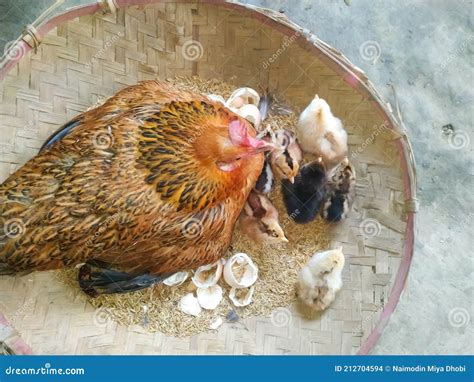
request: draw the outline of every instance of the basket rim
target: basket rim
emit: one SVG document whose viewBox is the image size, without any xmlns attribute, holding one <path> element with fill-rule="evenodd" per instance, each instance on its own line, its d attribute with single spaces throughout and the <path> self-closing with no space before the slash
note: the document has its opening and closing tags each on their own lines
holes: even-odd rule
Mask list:
<svg viewBox="0 0 474 382">
<path fill-rule="evenodd" d="M 227 0 L 97 0 L 96 4 L 82 5 L 69 8 L 63 12 L 49 18 L 36 28 L 27 28 L 23 34 L 13 43 L 20 53 L 12 58 L 8 57 L 0 63 L 0 82 L 2 82 L 13 67 L 30 51 L 35 49 L 49 32 L 56 27 L 78 17 L 93 14 L 98 12 L 107 13 L 114 12 L 118 9 L 134 6 L 142 6 L 161 3 L 196 3 L 214 5 L 242 12 L 247 16 L 255 19 L 279 31 L 289 37 L 297 36 L 294 41 L 303 48 L 313 53 L 334 71 L 340 75 L 349 86 L 370 99 L 372 104 L 389 128 L 396 132 L 400 137 L 396 139 L 400 160 L 404 189 L 406 213 L 406 227 L 404 235 L 405 244 L 402 253 L 402 258 L 386 304 L 380 315 L 379 320 L 365 341 L 361 345 L 357 353 L 359 355 L 369 354 L 377 343 L 397 306 L 405 287 L 413 256 L 416 221 L 415 217 L 418 207 L 416 195 L 416 164 L 411 144 L 407 132 L 400 115 L 396 118 L 389 102 L 385 101 L 362 70 L 356 66 L 340 52 L 321 40 L 313 33 L 289 20 L 286 15 L 269 9 Z M 15 354 L 33 354 L 32 350 L 8 321 L 4 314 L 0 311 L 0 332 L 8 333 L 6 338 L 0 338 Z M 30 35 L 33 29 L 34 36 Z"/>
</svg>

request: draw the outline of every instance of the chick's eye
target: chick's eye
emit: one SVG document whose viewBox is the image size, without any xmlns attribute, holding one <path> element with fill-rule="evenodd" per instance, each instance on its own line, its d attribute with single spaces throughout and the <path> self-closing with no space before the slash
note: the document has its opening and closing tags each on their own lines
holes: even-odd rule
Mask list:
<svg viewBox="0 0 474 382">
<path fill-rule="evenodd" d="M 271 233 L 272 237 L 278 237 L 278 234 L 276 232 L 272 231 Z"/>
</svg>

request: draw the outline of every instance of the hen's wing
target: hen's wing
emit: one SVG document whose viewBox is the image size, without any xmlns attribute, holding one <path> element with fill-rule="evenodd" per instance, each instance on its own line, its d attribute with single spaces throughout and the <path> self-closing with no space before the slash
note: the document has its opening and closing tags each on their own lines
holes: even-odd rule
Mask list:
<svg viewBox="0 0 474 382">
<path fill-rule="evenodd" d="M 181 101 L 186 102 L 203 98 L 198 95 L 189 91 L 181 90 L 178 91 L 174 86 L 168 83 L 152 80 L 141 82 L 135 85 L 125 88 L 106 100 L 103 104 L 78 115 L 61 127 L 47 139 L 41 148 L 40 152 L 48 148 L 68 134 L 75 128 L 82 125 L 91 123 L 101 125 L 105 124 L 112 119 L 131 110 L 140 106 L 165 104 L 174 101 Z"/>
</svg>

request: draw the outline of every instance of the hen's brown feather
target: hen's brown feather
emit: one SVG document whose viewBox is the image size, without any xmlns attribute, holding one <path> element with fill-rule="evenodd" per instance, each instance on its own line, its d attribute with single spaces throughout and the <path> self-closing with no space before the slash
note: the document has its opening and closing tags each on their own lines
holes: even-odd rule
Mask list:
<svg viewBox="0 0 474 382">
<path fill-rule="evenodd" d="M 0 235 L 0 264 L 11 273 L 64 267 L 95 259 L 110 263 L 125 271 L 165 274 L 216 261 L 229 245 L 233 227 L 247 197 L 263 166 L 263 154 L 242 158 L 239 168 L 231 172 L 219 171 L 212 159 L 217 150 L 214 146 L 226 134 L 225 126 L 238 117 L 221 105 L 212 102 L 200 95 L 181 91 L 170 85 L 153 81 L 148 81 L 121 91 L 102 106 L 75 117 L 80 123 L 63 138 L 44 150 L 7 179 L 0 187 L 0 212 L 4 225 L 14 221 L 21 224 L 21 233 L 13 235 L 7 231 Z"/>
</svg>

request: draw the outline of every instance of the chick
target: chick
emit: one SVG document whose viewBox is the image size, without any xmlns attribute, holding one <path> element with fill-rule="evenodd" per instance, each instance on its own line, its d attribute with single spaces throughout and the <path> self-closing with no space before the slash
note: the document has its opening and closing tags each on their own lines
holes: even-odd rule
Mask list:
<svg viewBox="0 0 474 382">
<path fill-rule="evenodd" d="M 345 261 L 344 255 L 341 246 L 340 248 L 317 253 L 313 255 L 307 264 L 300 270 L 298 278 L 297 293 L 301 301 L 314 310 L 319 311 L 325 310 L 334 300 L 337 292 L 342 288 L 342 280 L 341 276 Z"/>
<path fill-rule="evenodd" d="M 303 166 L 300 171 L 293 184 L 288 180 L 282 180 L 282 192 L 284 201 L 288 215 L 297 223 L 307 223 L 315 219 L 327 194 L 327 181 L 325 168 L 320 157 L 319 159 Z"/>
<path fill-rule="evenodd" d="M 266 194 L 270 192 L 274 185 L 274 177 L 272 169 L 269 160 L 268 155 L 265 160 L 264 165 L 262 171 L 257 180 L 254 190 L 263 194 Z"/>
<path fill-rule="evenodd" d="M 302 113 L 299 118 L 296 129 L 298 139 L 304 152 L 312 153 L 321 157 L 329 170 L 340 162 L 347 154 L 347 133 L 343 127 L 341 120 L 337 118 L 333 115 L 327 102 L 316 94 L 315 97 Z"/>
<path fill-rule="evenodd" d="M 331 222 L 336 222 L 346 218 L 352 206 L 356 176 L 354 167 L 346 157 L 335 169 L 331 178 L 328 184 L 328 195 L 322 209 L 322 216 L 327 220 Z"/>
<path fill-rule="evenodd" d="M 283 230 L 280 225 L 278 219 L 278 211 L 267 197 L 261 194 L 252 191 L 249 195 L 240 218 L 240 225 L 243 232 L 252 239 L 258 243 L 276 244 L 277 243 L 288 242 Z"/>
<path fill-rule="evenodd" d="M 272 168 L 275 174 L 281 179 L 289 179 L 292 184 L 299 171 L 300 165 L 303 158 L 303 154 L 294 134 L 290 131 L 282 129 L 275 132 L 272 138 L 273 143 L 280 147 L 272 151 L 269 155 Z"/>
</svg>

